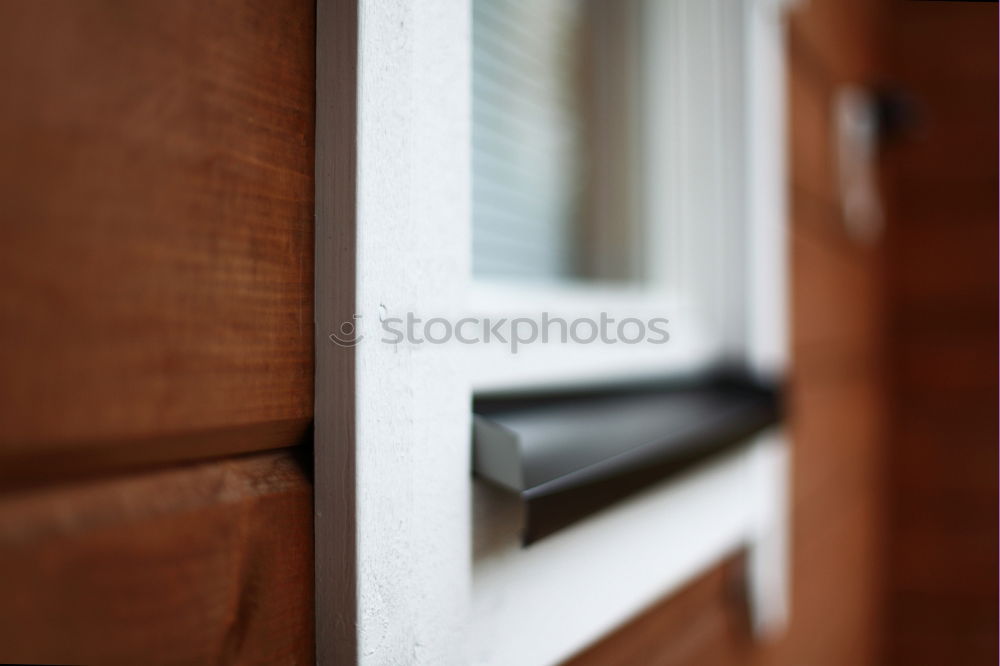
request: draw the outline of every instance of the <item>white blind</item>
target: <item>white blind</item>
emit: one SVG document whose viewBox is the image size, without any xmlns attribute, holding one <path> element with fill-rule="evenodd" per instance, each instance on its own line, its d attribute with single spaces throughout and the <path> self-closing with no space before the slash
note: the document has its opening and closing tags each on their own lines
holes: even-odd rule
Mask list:
<svg viewBox="0 0 1000 666">
<path fill-rule="evenodd" d="M 473 267 L 476 275 L 537 279 L 555 279 L 573 276 L 577 271 L 577 233 L 583 189 L 584 159 L 584 108 L 580 86 L 583 76 L 583 3 L 579 0 L 473 0 Z"/>
</svg>

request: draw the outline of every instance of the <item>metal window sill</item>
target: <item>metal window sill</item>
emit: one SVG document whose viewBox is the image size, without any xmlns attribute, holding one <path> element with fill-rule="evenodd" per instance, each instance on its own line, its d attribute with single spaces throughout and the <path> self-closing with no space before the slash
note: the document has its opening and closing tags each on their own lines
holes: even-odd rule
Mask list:
<svg viewBox="0 0 1000 666">
<path fill-rule="evenodd" d="M 777 423 L 780 417 L 779 391 L 740 374 L 728 373 L 670 383 L 653 383 L 543 396 L 478 398 L 474 401 L 474 471 L 478 476 L 520 497 L 524 506 L 523 545 L 528 545 L 667 478 L 689 469 L 712 455 L 746 442 L 755 434 Z"/>
</svg>

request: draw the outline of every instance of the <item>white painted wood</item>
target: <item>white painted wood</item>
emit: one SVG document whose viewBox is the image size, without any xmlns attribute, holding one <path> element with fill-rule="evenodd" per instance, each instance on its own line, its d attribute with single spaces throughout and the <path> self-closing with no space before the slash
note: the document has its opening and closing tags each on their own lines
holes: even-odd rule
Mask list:
<svg viewBox="0 0 1000 666">
<path fill-rule="evenodd" d="M 756 503 L 751 512 L 754 518 L 748 543 L 747 572 L 748 595 L 752 625 L 757 636 L 763 639 L 773 638 L 781 634 L 787 626 L 790 611 L 789 530 L 789 475 L 790 471 L 789 450 L 784 432 L 777 431 L 758 439 L 752 450 L 752 477 L 758 481 L 753 493 L 746 500 Z"/>
<path fill-rule="evenodd" d="M 744 355 L 750 368 L 765 379 L 781 381 L 787 371 L 789 350 L 788 319 L 788 195 L 786 87 L 785 18 L 789 0 L 744 0 L 744 90 L 746 148 L 744 158 L 747 252 L 744 277 L 746 292 Z M 765 638 L 776 636 L 786 628 L 790 613 L 790 515 L 789 498 L 791 452 L 785 433 L 779 432 L 757 446 L 756 464 L 768 469 L 759 473 L 772 476 L 774 482 L 760 487 L 756 515 L 764 517 L 756 526 L 747 560 L 751 617 L 758 636 Z"/>
<path fill-rule="evenodd" d="M 552 664 L 562 661 L 738 550 L 748 546 L 759 572 L 753 590 L 766 619 L 778 610 L 767 595 L 781 587 L 769 578 L 780 573 L 772 567 L 773 534 L 782 532 L 772 490 L 783 487 L 783 468 L 772 453 L 780 450 L 773 435 L 762 435 L 754 444 L 711 460 L 680 478 L 667 481 L 524 549 L 519 547 L 517 513 L 495 505 L 504 501 L 489 487 L 477 486 L 477 518 L 486 520 L 491 515 L 505 515 L 504 528 L 478 535 L 473 575 L 471 620 L 474 664 L 498 666 Z"/>
<path fill-rule="evenodd" d="M 320 663 L 421 664 L 460 664 L 470 574 L 470 389 L 459 358 L 441 346 L 397 347 L 377 342 L 379 309 L 452 314 L 464 300 L 469 272 L 470 158 L 469 62 L 470 24 L 467 3 L 450 1 L 358 0 L 357 98 L 323 74 L 342 65 L 339 61 L 319 69 L 317 127 L 344 115 L 341 105 L 356 105 L 356 164 L 338 158 L 347 147 L 331 140 L 316 147 L 332 167 L 317 172 L 317 201 L 352 201 L 355 193 L 344 189 L 341 168 L 356 172 L 356 203 L 352 210 L 317 208 L 317 303 L 317 377 L 353 364 L 354 376 L 333 377 L 334 390 L 316 394 L 317 557 L 335 557 L 353 544 L 343 561 L 317 561 L 318 603 L 342 603 L 355 608 L 319 609 L 318 637 Z M 324 58 L 346 31 L 337 19 L 351 20 L 348 1 L 319 0 L 318 58 Z M 350 322 L 350 315 L 333 306 L 332 299 L 347 290 L 341 301 L 354 303 L 365 338 L 354 348 L 335 347 L 326 336 L 338 328 L 330 313 Z M 344 590 L 346 576 L 354 580 L 354 589 Z M 357 279 L 329 284 L 348 274 Z M 343 506 L 352 507 L 354 516 L 344 515 Z M 354 422 L 346 429 L 338 418 Z M 343 229 L 356 228 L 356 239 Z"/>
<path fill-rule="evenodd" d="M 454 345 L 388 345 L 377 342 L 380 312 L 460 317 L 472 311 L 540 311 L 524 301 L 514 305 L 470 291 L 470 20 L 468 3 L 451 0 L 319 0 L 317 42 L 316 459 L 317 651 L 319 663 L 413 664 L 548 663 L 564 658 L 744 545 L 750 547 L 755 615 L 761 628 L 777 626 L 786 612 L 784 448 L 773 440 L 713 461 L 677 481 L 664 484 L 522 551 L 504 537 L 499 513 L 476 520 L 485 540 L 472 555 L 469 405 L 473 387 L 498 389 L 557 381 L 575 381 L 635 372 L 647 367 L 678 372 L 702 366 L 719 350 L 710 326 L 666 312 L 680 340 L 673 357 L 654 348 L 591 353 L 589 348 L 512 357 Z M 763 363 L 784 353 L 783 324 L 767 323 L 783 309 L 784 271 L 757 272 L 782 253 L 770 244 L 783 233 L 783 156 L 746 162 L 765 171 L 762 199 L 750 197 L 757 221 L 772 232 L 758 239 L 754 228 L 746 275 L 751 286 L 748 358 Z M 666 307 L 683 314 L 683 302 L 670 302 L 667 292 L 570 296 L 564 292 L 538 296 L 543 310 L 585 314 L 592 309 L 661 315 Z M 761 12 L 757 47 L 748 48 L 749 68 L 779 66 L 777 13 Z M 356 313 L 365 339 L 350 349 L 335 345 L 327 338 Z M 758 100 L 747 136 L 756 133 L 769 103 Z M 598 594 L 583 600 L 584 581 L 597 585 Z M 773 149 L 767 135 L 747 151 Z M 769 80 L 773 94 L 780 92 L 780 76 Z M 518 612 L 514 589 L 525 593 Z M 771 137 L 780 137 L 780 124 L 770 126 Z"/>
<path fill-rule="evenodd" d="M 456 357 L 440 347 L 398 348 L 373 341 L 357 346 L 357 553 L 359 662 L 383 664 L 462 664 L 461 647 L 470 565 L 469 388 Z M 364 0 L 360 1 L 357 305 L 366 322 L 376 322 L 379 310 L 448 313 L 464 300 L 465 276 L 469 274 L 470 161 L 469 78 L 470 20 L 467 3 L 439 1 Z"/>
<path fill-rule="evenodd" d="M 780 377 L 786 368 L 788 352 L 788 248 L 787 233 L 788 205 L 787 132 L 784 25 L 787 0 L 745 0 L 744 10 L 747 32 L 745 68 L 747 141 L 746 164 L 748 224 L 747 238 L 749 251 L 745 281 L 748 288 L 746 355 L 757 372 L 765 376 Z"/>
<path fill-rule="evenodd" d="M 745 279 L 747 300 L 744 351 L 748 364 L 761 378 L 781 381 L 787 369 L 789 349 L 788 320 L 788 199 L 785 22 L 788 0 L 745 0 L 744 5 L 744 89 L 746 150 L 744 154 L 745 191 L 747 211 Z M 780 431 L 757 447 L 756 462 L 775 480 L 759 489 L 757 515 L 766 517 L 757 524 L 747 560 L 752 622 L 759 637 L 773 637 L 785 629 L 790 615 L 790 517 L 789 496 L 791 453 L 785 434 Z"/>
</svg>

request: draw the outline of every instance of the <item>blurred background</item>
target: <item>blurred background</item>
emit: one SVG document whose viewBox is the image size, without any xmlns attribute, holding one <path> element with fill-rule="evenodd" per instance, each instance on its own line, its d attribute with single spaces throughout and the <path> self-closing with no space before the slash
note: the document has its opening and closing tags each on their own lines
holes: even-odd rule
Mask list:
<svg viewBox="0 0 1000 666">
<path fill-rule="evenodd" d="M 0 10 L 0 481 L 0 661 L 31 663 L 309 663 L 314 655 L 312 501 L 315 6 L 308 0 L 127 1 L 123 0 L 4 0 Z M 791 447 L 791 623 L 780 639 L 754 641 L 740 593 L 740 557 L 725 562 L 576 657 L 575 664 L 976 665 L 998 663 L 998 115 L 997 4 L 936 0 L 804 0 L 788 3 L 785 30 L 789 316 L 788 413 Z M 477 276 L 541 282 L 565 279 L 629 282 L 657 278 L 630 210 L 671 205 L 633 192 L 635 162 L 661 159 L 631 134 L 637 125 L 628 108 L 627 48 L 600 66 L 572 55 L 630 42 L 625 3 L 489 3 L 473 2 L 473 269 Z M 494 64 L 505 57 L 544 63 L 521 88 L 498 86 Z M 723 123 L 729 100 L 724 89 L 706 92 Z M 550 180 L 524 177 L 511 164 L 537 163 Z M 601 136 L 585 130 L 593 116 L 609 119 Z M 705 213 L 723 220 L 733 212 L 720 203 Z M 510 149 L 510 126 L 522 132 Z"/>
</svg>

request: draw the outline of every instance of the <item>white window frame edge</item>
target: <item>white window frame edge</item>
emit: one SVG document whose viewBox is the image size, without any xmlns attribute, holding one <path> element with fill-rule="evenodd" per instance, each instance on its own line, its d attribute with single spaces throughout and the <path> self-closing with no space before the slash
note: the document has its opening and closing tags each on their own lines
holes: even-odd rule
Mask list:
<svg viewBox="0 0 1000 666">
<path fill-rule="evenodd" d="M 350 349 L 333 344 L 328 336 L 358 314 L 363 327 L 377 324 L 380 311 L 458 314 L 468 297 L 470 188 L 469 3 L 396 0 L 319 0 L 317 14 L 316 234 L 316 388 L 315 471 L 317 660 L 321 663 L 505 663 L 503 649 L 523 644 L 523 663 L 545 663 L 566 657 L 660 596 L 690 580 L 737 547 L 749 547 L 749 583 L 755 624 L 762 632 L 781 625 L 787 613 L 787 449 L 780 437 L 762 437 L 744 452 L 705 465 L 663 489 L 640 496 L 523 552 L 554 552 L 576 541 L 573 552 L 587 559 L 582 536 L 597 529 L 627 529 L 627 514 L 640 515 L 659 502 L 664 516 L 730 516 L 732 520 L 663 520 L 652 550 L 668 543 L 676 557 L 648 560 L 648 571 L 631 569 L 641 583 L 611 604 L 580 604 L 593 613 L 568 634 L 532 637 L 504 634 L 503 646 L 476 644 L 485 627 L 501 631 L 509 613 L 476 615 L 483 602 L 480 571 L 475 582 L 471 563 L 469 443 L 472 378 L 464 358 L 448 346 L 389 346 L 368 338 Z M 745 0 L 749 22 L 747 58 L 751 138 L 748 165 L 758 180 L 750 204 L 753 247 L 747 269 L 752 305 L 750 356 L 763 367 L 776 370 L 783 363 L 786 335 L 772 323 L 784 309 L 784 244 L 783 60 L 779 3 Z M 729 473 L 743 481 L 723 484 L 731 492 L 708 492 Z M 635 558 L 618 550 L 610 570 Z"/>
</svg>

